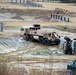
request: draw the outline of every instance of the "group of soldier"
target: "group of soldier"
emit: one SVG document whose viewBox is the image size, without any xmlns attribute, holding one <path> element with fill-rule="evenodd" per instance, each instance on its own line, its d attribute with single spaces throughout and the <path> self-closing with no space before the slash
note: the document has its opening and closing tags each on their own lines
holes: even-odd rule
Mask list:
<svg viewBox="0 0 76 75">
<path fill-rule="evenodd" d="M 2 22 L 0 22 L 0 31 L 2 32 L 4 27 L 4 23 Z"/>
</svg>

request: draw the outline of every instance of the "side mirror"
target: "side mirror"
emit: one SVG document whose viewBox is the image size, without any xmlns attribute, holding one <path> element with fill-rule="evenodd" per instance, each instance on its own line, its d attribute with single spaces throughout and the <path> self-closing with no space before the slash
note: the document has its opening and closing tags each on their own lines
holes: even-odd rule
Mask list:
<svg viewBox="0 0 76 75">
<path fill-rule="evenodd" d="M 73 62 L 73 65 L 75 65 L 75 62 Z"/>
<path fill-rule="evenodd" d="M 19 29 L 22 31 L 24 31 L 24 28 Z"/>
</svg>

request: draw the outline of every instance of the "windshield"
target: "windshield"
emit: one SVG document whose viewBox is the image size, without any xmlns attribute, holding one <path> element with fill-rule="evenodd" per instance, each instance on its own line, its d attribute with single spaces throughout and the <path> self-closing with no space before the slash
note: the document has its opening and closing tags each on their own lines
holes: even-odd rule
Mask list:
<svg viewBox="0 0 76 75">
<path fill-rule="evenodd" d="M 24 28 L 21 28 L 21 31 L 24 31 Z"/>
<path fill-rule="evenodd" d="M 76 42 L 74 42 L 74 47 L 76 47 Z"/>
<path fill-rule="evenodd" d="M 73 65 L 73 62 L 71 62 L 70 65 Z"/>
<path fill-rule="evenodd" d="M 51 37 L 51 33 L 49 33 L 48 36 Z"/>
<path fill-rule="evenodd" d="M 71 62 L 70 65 L 76 65 L 76 60 L 75 60 Z"/>
</svg>

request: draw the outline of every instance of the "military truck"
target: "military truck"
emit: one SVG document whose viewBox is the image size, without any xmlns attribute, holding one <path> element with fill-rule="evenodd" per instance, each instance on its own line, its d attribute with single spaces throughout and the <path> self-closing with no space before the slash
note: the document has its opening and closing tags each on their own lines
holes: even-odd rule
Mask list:
<svg viewBox="0 0 76 75">
<path fill-rule="evenodd" d="M 61 36 L 57 36 L 59 35 L 55 32 L 45 28 L 42 28 L 39 24 L 35 24 L 32 26 L 26 27 L 22 27 L 21 30 L 23 32 L 23 36 L 25 40 L 33 42 L 34 40 L 38 40 L 39 43 L 44 45 L 48 45 L 49 46 L 53 44 L 59 45 L 60 42 L 59 37 Z"/>
<path fill-rule="evenodd" d="M 68 74 L 66 75 L 76 75 L 76 60 L 73 61 L 67 65 L 67 70 Z"/>
<path fill-rule="evenodd" d="M 60 45 L 61 47 L 64 52 L 64 54 L 76 54 L 76 39 L 74 38 L 72 38 L 72 39 L 68 37 L 64 37 L 64 38 L 63 42 L 61 39 L 60 42 L 61 40 Z M 62 43 L 61 44 L 61 42 L 62 42 Z"/>
</svg>

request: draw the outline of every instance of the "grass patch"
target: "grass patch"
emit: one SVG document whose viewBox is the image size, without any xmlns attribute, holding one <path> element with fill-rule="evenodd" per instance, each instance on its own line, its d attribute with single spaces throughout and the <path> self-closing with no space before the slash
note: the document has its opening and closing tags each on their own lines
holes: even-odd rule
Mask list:
<svg viewBox="0 0 76 75">
<path fill-rule="evenodd" d="M 8 75 L 7 66 L 6 61 L 7 63 L 7 59 L 3 58 L 0 58 L 0 75 Z"/>
<path fill-rule="evenodd" d="M 37 55 L 48 56 L 49 55 L 49 51 L 47 50 L 39 50 L 41 51 L 32 52 L 31 55 Z"/>
<path fill-rule="evenodd" d="M 53 2 L 54 1 L 48 3 L 52 3 L 61 4 L 66 4 L 70 6 L 76 6 L 76 3 L 68 3 L 56 2 L 57 1 Z"/>
<path fill-rule="evenodd" d="M 7 59 L 3 58 L 0 58 L 0 63 L 5 62 L 7 62 Z"/>
</svg>

